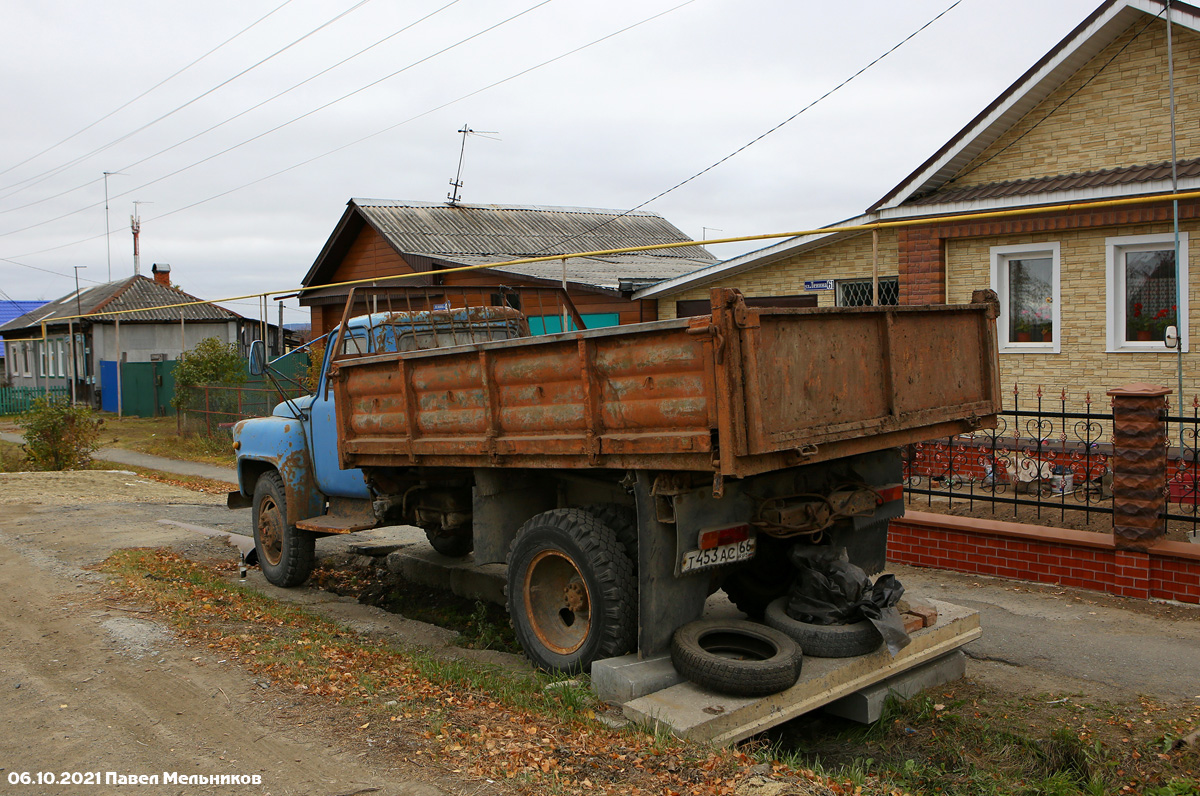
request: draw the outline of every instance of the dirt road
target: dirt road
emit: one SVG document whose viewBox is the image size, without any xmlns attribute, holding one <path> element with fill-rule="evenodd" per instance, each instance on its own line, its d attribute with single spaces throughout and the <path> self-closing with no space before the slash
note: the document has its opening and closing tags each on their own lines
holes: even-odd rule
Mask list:
<svg viewBox="0 0 1200 796">
<path fill-rule="evenodd" d="M 371 792 L 388 796 L 425 796 L 461 792 L 458 784 L 434 773 L 368 764 L 356 749 L 341 747 L 326 734 L 297 726 L 293 705 L 244 672 L 180 641 L 133 606 L 107 602 L 101 597 L 102 576 L 90 569 L 118 547 L 153 545 L 233 555 L 226 545 L 157 521 L 162 518 L 185 522 L 222 520 L 221 499 L 140 480 L 129 474 L 68 473 L 0 476 L 0 727 L 0 794 L 144 793 L 167 794 L 314 794 L 318 796 Z M 164 771 L 185 776 L 259 777 L 262 784 L 164 784 Z M 39 772 L 60 776 L 97 774 L 101 785 L 37 785 Z M 158 776 L 157 788 L 105 784 L 108 774 Z M 20 784 L 22 773 L 30 773 L 31 785 Z"/>
<path fill-rule="evenodd" d="M 225 511 L 222 499 L 142 480 L 130 473 L 0 474 L 0 727 L 0 794 L 148 793 L 179 794 L 277 794 L 427 796 L 500 792 L 495 785 L 459 779 L 451 772 L 411 763 L 401 755 L 347 743 L 344 735 L 293 697 L 171 634 L 136 605 L 106 601 L 95 566 L 118 547 L 169 546 L 191 556 L 235 556 L 225 544 L 162 521 L 243 531 L 249 515 Z M 981 611 L 986 635 L 967 649 L 973 659 L 967 675 L 1007 693 L 1046 692 L 1079 693 L 1122 702 L 1140 693 L 1186 703 L 1200 691 L 1186 674 L 1200 653 L 1200 609 L 1116 599 L 1089 593 L 905 568 L 899 575 L 911 593 L 969 605 Z M 164 774 L 261 778 L 261 784 L 162 784 Z M 38 771 L 55 776 L 99 772 L 100 785 L 37 784 Z M 160 785 L 149 788 L 105 784 L 108 774 L 158 776 Z M 19 784 L 26 772 L 33 784 Z"/>
</svg>

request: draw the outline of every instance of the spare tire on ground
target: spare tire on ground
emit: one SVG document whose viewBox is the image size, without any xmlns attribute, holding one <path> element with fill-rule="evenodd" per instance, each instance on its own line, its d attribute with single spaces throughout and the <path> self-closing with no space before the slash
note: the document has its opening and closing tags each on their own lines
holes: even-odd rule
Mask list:
<svg viewBox="0 0 1200 796">
<path fill-rule="evenodd" d="M 766 696 L 789 688 L 798 680 L 803 656 L 800 647 L 786 635 L 763 625 L 741 620 L 710 620 L 691 622 L 680 627 L 673 636 L 671 648 L 672 661 L 679 674 L 699 686 L 717 692 L 740 696 Z"/>
<path fill-rule="evenodd" d="M 799 644 L 806 654 L 813 657 L 832 658 L 853 657 L 874 652 L 883 642 L 883 637 L 870 620 L 864 620 L 848 624 L 821 625 L 803 622 L 792 618 L 785 612 L 789 597 L 781 597 L 770 603 L 764 612 L 764 620 L 768 626 L 785 634 Z"/>
</svg>

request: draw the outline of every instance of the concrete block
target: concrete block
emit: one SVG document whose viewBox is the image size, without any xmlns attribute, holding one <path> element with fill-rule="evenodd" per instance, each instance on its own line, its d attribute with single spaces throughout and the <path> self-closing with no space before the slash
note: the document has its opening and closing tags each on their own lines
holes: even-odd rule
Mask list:
<svg viewBox="0 0 1200 796">
<path fill-rule="evenodd" d="M 825 712 L 865 724 L 874 723 L 881 717 L 884 704 L 889 694 L 894 694 L 905 701 L 923 690 L 959 679 L 965 675 L 965 656 L 959 649 L 951 653 L 887 679 L 829 704 L 824 707 Z"/>
<path fill-rule="evenodd" d="M 387 561 L 388 568 L 413 583 L 449 590 L 462 597 L 496 603 L 502 605 L 506 603 L 504 590 L 506 579 L 504 564 L 475 565 L 473 557 L 469 555 L 461 559 L 453 559 L 441 555 L 430 548 L 414 545 L 389 554 Z"/>
<path fill-rule="evenodd" d="M 615 704 L 622 704 L 683 682 L 683 678 L 678 674 L 672 664 L 669 655 L 639 660 L 636 653 L 594 662 L 591 671 L 592 689 L 604 701 Z"/>
</svg>

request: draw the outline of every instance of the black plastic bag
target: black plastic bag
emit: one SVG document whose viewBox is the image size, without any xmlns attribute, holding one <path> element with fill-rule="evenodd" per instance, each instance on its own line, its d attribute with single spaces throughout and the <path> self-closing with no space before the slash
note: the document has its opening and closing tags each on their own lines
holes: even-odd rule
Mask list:
<svg viewBox="0 0 1200 796">
<path fill-rule="evenodd" d="M 874 584 L 861 568 L 849 562 L 846 549 L 796 545 L 788 553 L 799 574 L 789 592 L 786 613 L 797 621 L 823 625 L 848 624 L 868 619 L 878 629 L 893 656 L 911 642 L 896 607 L 904 593 L 904 588 L 894 575 L 882 575 Z"/>
</svg>

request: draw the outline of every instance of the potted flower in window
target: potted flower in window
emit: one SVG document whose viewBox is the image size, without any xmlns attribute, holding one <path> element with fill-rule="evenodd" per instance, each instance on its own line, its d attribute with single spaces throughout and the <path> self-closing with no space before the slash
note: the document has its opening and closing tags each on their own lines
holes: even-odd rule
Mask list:
<svg viewBox="0 0 1200 796">
<path fill-rule="evenodd" d="M 1175 324 L 1176 305 L 1161 309 L 1156 313 L 1152 315 L 1148 312 L 1144 312 L 1142 303 L 1134 302 L 1132 315 L 1128 320 L 1128 325 L 1135 341 L 1146 341 L 1163 340 L 1167 326 Z"/>
<path fill-rule="evenodd" d="M 1052 340 L 1052 322 L 1047 316 L 1046 309 L 1040 307 L 1036 309 L 1022 308 L 1015 321 L 1015 342 L 1048 342 Z"/>
</svg>

